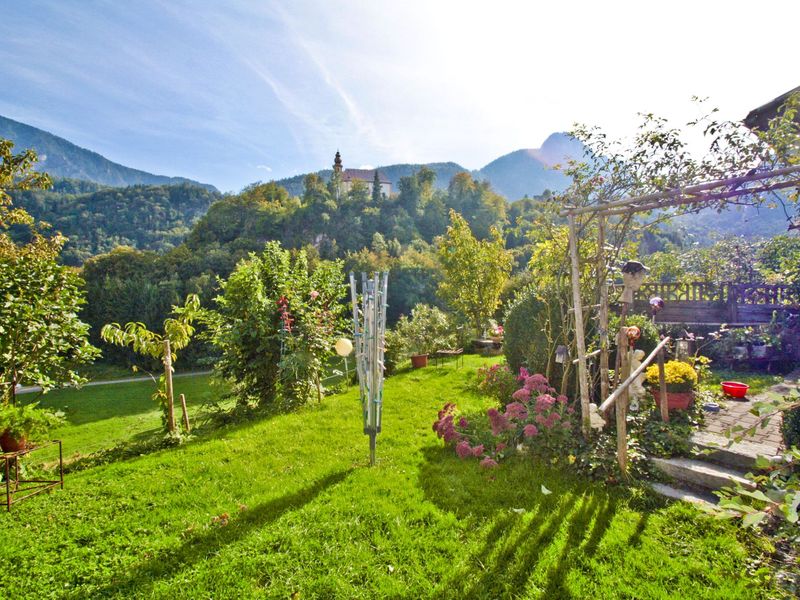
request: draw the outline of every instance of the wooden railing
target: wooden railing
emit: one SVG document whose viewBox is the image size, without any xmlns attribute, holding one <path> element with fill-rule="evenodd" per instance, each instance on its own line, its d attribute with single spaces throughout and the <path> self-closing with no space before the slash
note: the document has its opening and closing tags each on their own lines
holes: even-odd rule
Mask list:
<svg viewBox="0 0 800 600">
<path fill-rule="evenodd" d="M 800 293 L 797 289 L 784 285 L 760 284 L 747 284 L 727 282 L 723 283 L 694 282 L 666 283 L 646 283 L 636 292 L 636 300 L 645 301 L 654 296 L 660 297 L 666 302 L 686 301 L 691 302 L 715 302 L 723 304 L 731 302 L 748 305 L 800 305 Z M 623 286 L 615 285 L 614 290 L 621 292 Z"/>
<path fill-rule="evenodd" d="M 620 357 L 619 374 L 618 380 L 622 381 L 600 406 L 598 412 L 607 414 L 611 408 L 615 408 L 615 418 L 617 430 L 617 459 L 623 477 L 627 477 L 627 423 L 626 419 L 629 402 L 629 387 L 645 370 L 653 361 L 657 361 L 659 369 L 659 399 L 661 419 L 667 423 L 669 419 L 665 372 L 665 347 L 671 342 L 671 337 L 665 337 L 634 371 L 630 372 L 631 362 L 631 354 L 628 343 L 627 328 L 622 326 L 617 339 L 617 353 Z"/>
</svg>

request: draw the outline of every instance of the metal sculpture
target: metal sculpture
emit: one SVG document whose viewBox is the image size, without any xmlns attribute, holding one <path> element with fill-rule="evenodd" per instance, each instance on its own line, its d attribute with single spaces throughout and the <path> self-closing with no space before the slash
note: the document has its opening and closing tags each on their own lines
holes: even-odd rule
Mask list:
<svg viewBox="0 0 800 600">
<path fill-rule="evenodd" d="M 384 361 L 388 276 L 388 272 L 375 274 L 370 279 L 365 272 L 361 274 L 362 285 L 360 309 L 355 275 L 351 271 L 350 278 L 351 296 L 352 300 L 356 367 L 359 383 L 365 434 L 370 437 L 370 466 L 375 464 L 376 436 L 381 430 L 384 370 Z"/>
</svg>

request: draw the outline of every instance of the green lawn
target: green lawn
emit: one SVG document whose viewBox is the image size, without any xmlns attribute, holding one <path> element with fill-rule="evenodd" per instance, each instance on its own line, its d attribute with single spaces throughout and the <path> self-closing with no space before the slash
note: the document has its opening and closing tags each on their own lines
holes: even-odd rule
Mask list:
<svg viewBox="0 0 800 600">
<path fill-rule="evenodd" d="M 668 505 L 645 494 L 582 481 L 568 473 L 518 458 L 491 472 L 481 471 L 475 462 L 462 462 L 437 439 L 430 426 L 443 402 L 450 399 L 471 410 L 488 404 L 467 389 L 464 382 L 485 359 L 466 356 L 466 366 L 406 372 L 387 380 L 383 431 L 378 440 L 378 465 L 369 468 L 367 438 L 363 435 L 355 388 L 295 413 L 227 427 L 200 436 L 181 447 L 144 454 L 69 473 L 65 490 L 27 500 L 2 516 L 4 544 L 0 548 L 0 598 L 62 597 L 179 598 L 762 598 L 771 596 L 763 576 L 748 575 L 748 547 L 732 524 L 710 519 L 685 504 Z M 51 395 L 50 404 L 67 404 L 72 424 L 60 431 L 67 455 L 88 453 L 135 437 L 159 424 L 145 384 L 126 384 Z M 195 406 L 212 395 L 205 376 L 183 383 Z"/>
<path fill-rule="evenodd" d="M 749 385 L 748 396 L 751 397 L 766 391 L 772 386 L 781 383 L 784 379 L 784 375 L 766 373 L 762 371 L 745 371 L 719 368 L 714 368 L 709 379 L 701 384 L 701 389 L 707 389 L 716 392 L 721 392 L 720 382 L 725 381 L 736 381 Z"/>
</svg>

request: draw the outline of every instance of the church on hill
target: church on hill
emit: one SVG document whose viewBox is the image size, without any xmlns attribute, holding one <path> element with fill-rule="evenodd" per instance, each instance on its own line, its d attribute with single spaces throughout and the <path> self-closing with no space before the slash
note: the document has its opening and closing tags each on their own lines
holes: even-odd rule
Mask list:
<svg viewBox="0 0 800 600">
<path fill-rule="evenodd" d="M 351 188 L 354 182 L 360 181 L 366 184 L 371 195 L 373 187 L 376 171 L 380 185 L 380 192 L 387 197 L 391 195 L 391 182 L 381 171 L 374 169 L 343 169 L 341 155 L 337 149 L 333 167 L 334 175 L 339 175 L 343 191 L 348 192 Z"/>
</svg>

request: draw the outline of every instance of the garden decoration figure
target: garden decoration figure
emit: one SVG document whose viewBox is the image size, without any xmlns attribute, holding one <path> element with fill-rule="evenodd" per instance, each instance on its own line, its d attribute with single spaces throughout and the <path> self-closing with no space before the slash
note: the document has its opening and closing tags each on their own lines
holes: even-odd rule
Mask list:
<svg viewBox="0 0 800 600">
<path fill-rule="evenodd" d="M 635 326 L 627 327 L 627 334 L 629 345 L 632 347 L 639 338 L 640 338 L 641 334 L 639 327 Z"/>
<path fill-rule="evenodd" d="M 644 385 L 646 377 L 644 372 L 631 383 L 629 390 L 630 399 L 629 408 L 632 412 L 638 412 L 640 400 L 645 396 L 646 392 Z M 632 355 L 630 368 L 632 372 L 639 368 L 646 353 L 642 350 L 635 350 Z"/>
<path fill-rule="evenodd" d="M 622 302 L 628 304 L 632 304 L 634 292 L 640 288 L 644 281 L 649 269 L 641 263 L 637 261 L 627 261 L 622 269 L 624 287 L 622 297 Z"/>
<path fill-rule="evenodd" d="M 590 428 L 598 430 L 602 430 L 604 427 L 606 422 L 599 410 L 597 404 L 591 402 L 589 405 Z"/>
<path fill-rule="evenodd" d="M 655 315 L 663 309 L 665 305 L 664 301 L 661 297 L 655 296 L 650 299 L 649 302 L 650 307 L 652 316 L 655 317 Z"/>
<path fill-rule="evenodd" d="M 384 375 L 384 362 L 388 277 L 388 272 L 376 274 L 370 279 L 366 273 L 362 273 L 362 289 L 360 310 L 355 275 L 351 272 L 350 277 L 357 375 L 358 375 L 364 427 L 364 433 L 370 437 L 370 464 L 374 466 L 375 460 L 376 436 L 381 430 L 381 418 Z"/>
</svg>

